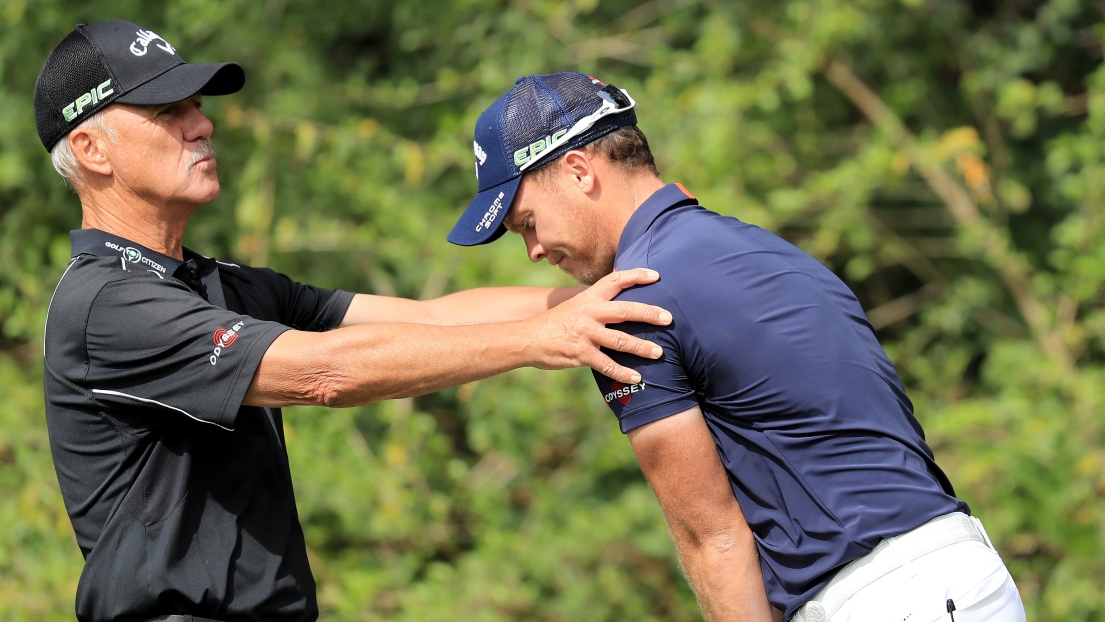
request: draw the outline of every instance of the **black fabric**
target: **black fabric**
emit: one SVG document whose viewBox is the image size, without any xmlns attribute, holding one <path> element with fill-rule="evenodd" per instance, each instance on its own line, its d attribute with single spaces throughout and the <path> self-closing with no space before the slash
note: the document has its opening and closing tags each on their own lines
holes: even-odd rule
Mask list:
<svg viewBox="0 0 1105 622">
<path fill-rule="evenodd" d="M 76 608 L 79 621 L 136 620 L 181 613 L 233 622 L 239 620 L 305 621 L 318 618 L 314 587 L 296 511 L 279 410 L 242 406 L 245 393 L 268 345 L 287 329 L 328 330 L 340 324 L 353 294 L 304 286 L 272 271 L 218 262 L 186 250 L 183 262 L 98 230 L 73 232 L 74 259 L 60 281 L 49 310 L 45 338 L 46 414 L 55 469 L 85 563 L 77 591 Z"/>
<path fill-rule="evenodd" d="M 113 102 L 143 105 L 172 103 L 199 93 L 207 95 L 223 95 L 238 91 L 244 84 L 245 77 L 241 67 L 233 63 L 187 64 L 170 43 L 154 32 L 131 22 L 111 20 L 88 25 L 79 24 L 51 51 L 38 76 L 34 93 L 36 124 L 40 139 L 48 151 L 71 130 L 89 117 Z M 65 109 L 75 103 L 68 116 Z"/>
<path fill-rule="evenodd" d="M 80 122 L 107 106 L 116 97 L 115 93 L 83 109 L 82 113 L 70 122 L 65 119 L 63 110 L 83 95 L 92 91 L 106 81 L 117 86 L 117 80 L 86 34 L 79 29 L 75 29 L 59 42 L 43 65 L 37 78 L 34 90 L 34 102 L 36 126 L 40 139 L 47 150 L 51 150 L 56 143 Z"/>
<path fill-rule="evenodd" d="M 212 63 L 208 64 L 182 64 L 175 66 L 165 73 L 118 98 L 119 103 L 138 105 L 153 105 L 180 101 L 198 93 L 205 95 L 221 95 L 233 93 L 239 90 L 244 83 L 244 73 L 240 66 L 232 63 Z"/>
</svg>

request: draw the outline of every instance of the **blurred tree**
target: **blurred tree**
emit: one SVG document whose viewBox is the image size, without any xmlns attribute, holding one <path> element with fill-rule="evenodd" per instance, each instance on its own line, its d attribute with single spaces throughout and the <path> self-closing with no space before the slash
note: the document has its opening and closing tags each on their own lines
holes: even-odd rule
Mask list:
<svg viewBox="0 0 1105 622">
<path fill-rule="evenodd" d="M 53 172 L 35 134 L 30 98 L 38 68 L 53 45 L 77 22 L 121 17 L 152 27 L 192 61 L 238 60 L 247 70 L 247 87 L 235 96 L 209 99 L 224 189 L 221 199 L 195 217 L 186 243 L 200 251 L 282 270 L 306 283 L 420 298 L 483 284 L 564 284 L 557 271 L 529 267 L 517 239 L 470 251 L 451 247 L 443 238 L 474 190 L 470 131 L 477 114 L 521 75 L 578 68 L 630 90 L 667 180 L 685 183 L 708 207 L 782 233 L 840 273 L 860 297 L 909 390 L 939 460 L 1004 552 L 1033 620 L 1105 620 L 1105 244 L 1105 37 L 1099 4 L 1076 0 L 960 3 L 949 0 L 607 0 L 466 0 L 462 2 L 173 0 L 162 3 L 0 0 L 0 389 L 0 522 L 0 621 L 69 619 L 81 561 L 53 478 L 41 405 L 41 334 L 50 295 L 68 257 L 67 231 L 80 225 L 78 201 Z M 693 620 L 699 617 L 649 490 L 586 373 L 522 371 L 438 394 L 343 411 L 289 411 L 287 433 L 300 506 L 326 620 Z"/>
</svg>

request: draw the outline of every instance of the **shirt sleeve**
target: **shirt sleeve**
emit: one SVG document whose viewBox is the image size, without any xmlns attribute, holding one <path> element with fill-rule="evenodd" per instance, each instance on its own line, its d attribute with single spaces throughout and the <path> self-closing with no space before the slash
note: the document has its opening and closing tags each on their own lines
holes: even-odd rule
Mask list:
<svg viewBox="0 0 1105 622">
<path fill-rule="evenodd" d="M 354 294 L 339 289 L 334 290 L 298 283 L 286 275 L 264 268 L 254 268 L 255 274 L 254 279 L 264 282 L 276 296 L 275 308 L 280 309 L 282 314 L 278 322 L 299 330 L 320 332 L 333 329 L 339 326 L 352 301 Z"/>
<path fill-rule="evenodd" d="M 232 429 L 235 418 L 263 355 L 274 340 L 289 327 L 279 323 L 263 321 L 212 305 L 177 281 L 144 276 L 108 282 L 98 293 L 89 311 L 86 330 L 88 362 L 86 383 L 96 398 L 137 414 L 152 416 L 174 414 Z"/>
<path fill-rule="evenodd" d="M 657 305 L 673 311 L 673 323 L 665 327 L 641 323 L 616 324 L 609 327 L 657 344 L 664 349 L 663 358 L 653 360 L 606 349 L 602 350 L 619 364 L 637 370 L 643 378 L 639 384 L 629 385 L 614 381 L 596 371 L 592 372 L 604 400 L 618 418 L 622 433 L 685 411 L 699 404 L 692 375 L 687 372 L 685 343 L 689 326 L 665 293 L 659 282 L 652 285 L 630 289 L 620 295 L 619 299 Z"/>
</svg>

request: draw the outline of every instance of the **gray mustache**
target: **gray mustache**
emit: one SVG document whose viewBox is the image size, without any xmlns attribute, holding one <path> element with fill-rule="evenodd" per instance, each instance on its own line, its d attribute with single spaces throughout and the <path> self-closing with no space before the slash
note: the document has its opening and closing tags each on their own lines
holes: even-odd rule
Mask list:
<svg viewBox="0 0 1105 622">
<path fill-rule="evenodd" d="M 208 156 L 215 156 L 216 153 L 209 140 L 204 140 L 192 154 L 187 165 L 187 170 L 190 171 L 198 161 Z"/>
</svg>

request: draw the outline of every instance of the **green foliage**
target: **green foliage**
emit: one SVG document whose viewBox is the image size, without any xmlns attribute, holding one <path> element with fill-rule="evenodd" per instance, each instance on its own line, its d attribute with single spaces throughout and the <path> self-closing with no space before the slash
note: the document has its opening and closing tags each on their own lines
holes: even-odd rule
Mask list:
<svg viewBox="0 0 1105 622">
<path fill-rule="evenodd" d="M 1105 620 L 1105 94 L 1100 6 L 1080 0 L 966 3 L 949 0 L 719 0 L 454 2 L 174 0 L 162 3 L 0 0 L 0 388 L 0 523 L 0 621 L 69 619 L 81 562 L 52 473 L 41 401 L 42 327 L 49 298 L 68 258 L 67 230 L 80 227 L 79 203 L 53 172 L 35 134 L 30 95 L 38 68 L 53 45 L 78 21 L 129 18 L 163 34 L 191 61 L 237 60 L 249 76 L 242 93 L 204 102 L 215 124 L 223 195 L 194 218 L 186 243 L 205 253 L 282 270 L 305 282 L 359 291 L 422 298 L 485 284 L 565 284 L 557 271 L 528 265 L 517 239 L 466 251 L 443 240 L 473 190 L 471 128 L 477 114 L 521 75 L 579 68 L 630 90 L 666 180 L 683 182 L 709 207 L 781 233 L 838 271 L 858 294 L 913 398 L 938 460 L 987 527 L 1015 576 L 1032 620 Z M 326 620 L 698 620 L 654 500 L 586 371 L 550 373 L 525 370 L 432 395 L 342 411 L 300 408 L 287 412 L 287 436 L 299 503 Z"/>
</svg>

